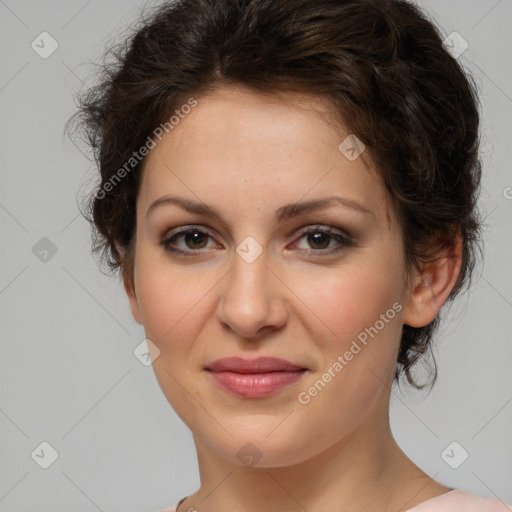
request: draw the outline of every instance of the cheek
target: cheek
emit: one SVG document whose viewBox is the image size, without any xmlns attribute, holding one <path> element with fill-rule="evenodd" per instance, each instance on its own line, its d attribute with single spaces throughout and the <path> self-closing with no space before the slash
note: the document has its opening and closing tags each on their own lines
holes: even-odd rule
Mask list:
<svg viewBox="0 0 512 512">
<path fill-rule="evenodd" d="M 179 350 L 190 345 L 199 334 L 204 320 L 210 313 L 203 309 L 208 306 L 208 291 L 214 291 L 216 282 L 218 278 L 217 274 L 196 268 L 192 266 L 177 265 L 156 257 L 148 251 L 141 250 L 137 257 L 137 295 L 147 337 L 153 341 L 161 350 L 171 345 L 175 339 L 181 341 L 173 349 Z"/>
<path fill-rule="evenodd" d="M 400 290 L 392 276 L 393 269 L 389 268 L 387 274 L 376 267 L 354 267 L 338 273 L 332 279 L 316 281 L 316 286 L 309 291 L 310 300 L 316 300 L 314 311 L 322 321 L 314 320 L 317 327 L 314 339 L 321 357 L 322 365 L 301 390 L 300 406 L 306 413 L 304 420 L 312 430 L 316 427 L 314 417 L 323 417 L 328 426 L 324 433 L 326 443 L 334 441 L 341 431 L 347 432 L 354 428 L 386 393 L 395 367 L 401 331 L 399 294 Z M 319 335 L 318 325 L 327 325 L 329 329 L 322 327 L 322 332 L 328 332 L 327 336 Z"/>
<path fill-rule="evenodd" d="M 358 419 L 377 397 L 383 388 L 383 382 L 388 383 L 394 371 L 401 334 L 401 289 L 397 278 L 399 267 L 376 263 L 372 264 L 347 266 L 341 271 L 330 273 L 329 277 L 308 281 L 316 283 L 314 287 L 309 287 L 309 304 L 316 315 L 310 325 L 311 336 L 317 346 L 321 367 L 310 383 L 315 387 L 310 392 L 321 395 L 318 400 L 306 390 L 305 402 L 311 396 L 310 412 L 317 408 L 320 415 L 322 407 L 332 408 L 337 421 L 346 421 L 346 413 Z M 306 286 L 296 294 L 306 293 Z"/>
<path fill-rule="evenodd" d="M 337 271 L 330 269 L 321 273 L 317 272 L 306 279 L 302 276 L 295 278 L 294 291 L 303 302 L 304 318 L 311 317 L 311 312 L 315 313 L 310 326 L 311 330 L 320 330 L 326 335 L 321 337 L 326 339 L 326 346 L 341 348 L 366 328 L 374 325 L 379 319 L 381 314 L 385 314 L 401 296 L 401 290 L 395 277 L 394 269 L 389 266 L 385 269 L 378 265 L 358 264 L 344 266 Z M 396 316 L 393 309 L 391 315 Z"/>
</svg>

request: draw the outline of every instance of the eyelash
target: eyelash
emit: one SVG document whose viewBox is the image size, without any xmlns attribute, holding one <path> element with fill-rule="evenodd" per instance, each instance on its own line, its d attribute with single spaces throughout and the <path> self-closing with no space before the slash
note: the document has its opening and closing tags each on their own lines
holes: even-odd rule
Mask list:
<svg viewBox="0 0 512 512">
<path fill-rule="evenodd" d="M 329 255 L 337 253 L 345 248 L 353 245 L 353 241 L 350 236 L 346 236 L 328 229 L 323 229 L 317 226 L 310 226 L 299 235 L 299 240 L 308 235 L 321 233 L 326 235 L 338 242 L 340 246 L 334 250 L 330 249 L 321 249 L 317 250 L 313 249 L 309 250 L 304 249 L 300 250 L 309 254 L 315 253 L 317 255 Z M 209 231 L 189 226 L 175 232 L 161 241 L 160 243 L 166 251 L 176 254 L 191 256 L 195 255 L 203 249 L 193 250 L 185 250 L 170 246 L 172 241 L 187 233 L 200 233 L 209 236 L 210 238 L 214 238 Z"/>
</svg>

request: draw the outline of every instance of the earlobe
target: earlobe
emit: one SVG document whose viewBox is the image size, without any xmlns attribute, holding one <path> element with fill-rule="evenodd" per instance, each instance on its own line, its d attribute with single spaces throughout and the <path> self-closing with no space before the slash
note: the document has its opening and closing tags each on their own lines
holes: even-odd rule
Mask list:
<svg viewBox="0 0 512 512">
<path fill-rule="evenodd" d="M 450 247 L 444 251 L 436 261 L 425 266 L 417 276 L 414 287 L 410 294 L 404 310 L 403 323 L 413 327 L 424 327 L 434 320 L 438 312 L 449 296 L 457 280 L 460 271 L 462 260 L 462 238 L 459 233 Z"/>
</svg>

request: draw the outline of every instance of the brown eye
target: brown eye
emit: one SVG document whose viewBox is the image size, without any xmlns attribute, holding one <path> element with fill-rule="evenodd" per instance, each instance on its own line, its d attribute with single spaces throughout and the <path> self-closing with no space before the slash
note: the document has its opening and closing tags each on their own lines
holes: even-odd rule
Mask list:
<svg viewBox="0 0 512 512">
<path fill-rule="evenodd" d="M 352 239 L 340 233 L 324 228 L 312 226 L 302 233 L 299 239 L 306 238 L 308 245 L 313 249 L 302 249 L 309 253 L 313 253 L 327 251 L 330 253 L 336 252 L 345 248 L 353 244 Z"/>
<path fill-rule="evenodd" d="M 342 233 L 319 227 L 311 226 L 300 235 L 299 240 L 305 238 L 307 241 L 309 248 L 298 249 L 307 253 L 320 255 L 325 254 L 331 254 L 340 251 L 349 246 L 354 245 L 352 239 Z M 160 242 L 166 251 L 177 254 L 190 255 L 199 254 L 202 250 L 207 248 L 208 240 L 213 238 L 209 232 L 198 228 L 191 227 L 187 227 L 173 232 Z M 179 248 L 178 241 L 182 240 L 182 246 Z"/>
<path fill-rule="evenodd" d="M 329 242 L 333 239 L 331 236 L 327 234 L 322 232 L 314 233 L 315 234 L 310 233 L 306 235 L 308 243 L 317 249 L 325 249 L 329 246 Z"/>
<path fill-rule="evenodd" d="M 165 250 L 176 253 L 185 254 L 190 254 L 206 248 L 207 243 L 209 238 L 212 238 L 209 233 L 200 229 L 187 227 L 171 234 L 159 243 L 164 247 Z M 182 239 L 184 243 L 184 247 L 177 247 L 177 241 Z"/>
</svg>

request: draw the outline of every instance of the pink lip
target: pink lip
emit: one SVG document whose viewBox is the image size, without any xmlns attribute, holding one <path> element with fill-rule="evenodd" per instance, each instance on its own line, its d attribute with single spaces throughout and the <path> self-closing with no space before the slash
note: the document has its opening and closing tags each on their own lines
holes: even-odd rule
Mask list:
<svg viewBox="0 0 512 512">
<path fill-rule="evenodd" d="M 306 369 L 302 366 L 298 365 L 286 360 L 272 357 L 261 357 L 253 359 L 246 359 L 238 357 L 229 357 L 220 359 L 206 366 L 206 369 L 216 372 L 221 372 L 226 371 L 240 373 L 264 373 L 282 371 L 286 371 L 288 372 Z"/>
<path fill-rule="evenodd" d="M 300 379 L 306 370 L 298 370 L 290 372 L 283 372 L 279 371 L 275 372 L 251 374 L 244 374 L 232 372 L 210 372 L 215 382 L 223 388 L 237 395 L 247 398 L 262 398 L 270 395 Z"/>
<path fill-rule="evenodd" d="M 220 387 L 234 394 L 247 398 L 262 398 L 268 396 L 289 385 L 294 383 L 302 377 L 306 369 L 289 361 L 281 359 L 265 357 L 249 360 L 236 357 L 230 357 L 217 360 L 205 368 Z"/>
</svg>

